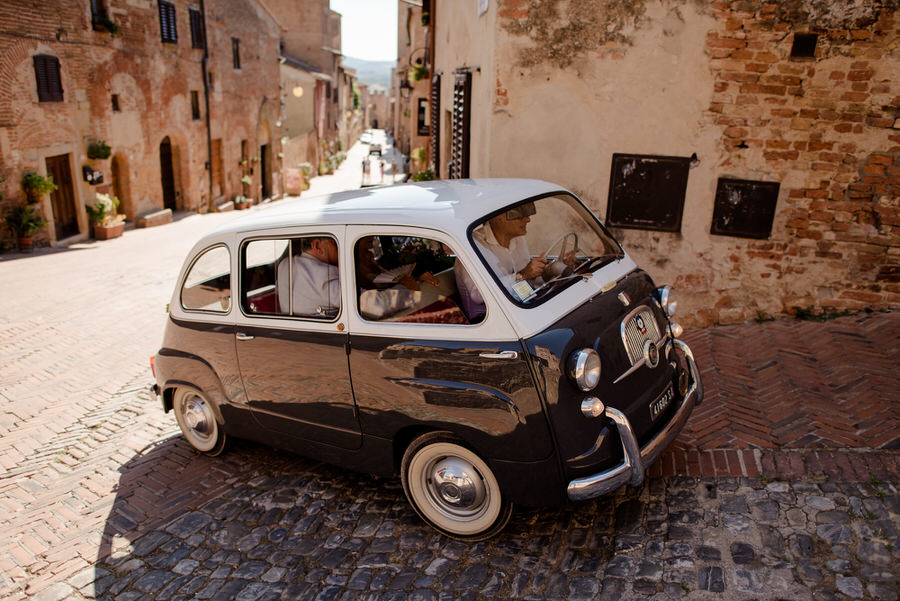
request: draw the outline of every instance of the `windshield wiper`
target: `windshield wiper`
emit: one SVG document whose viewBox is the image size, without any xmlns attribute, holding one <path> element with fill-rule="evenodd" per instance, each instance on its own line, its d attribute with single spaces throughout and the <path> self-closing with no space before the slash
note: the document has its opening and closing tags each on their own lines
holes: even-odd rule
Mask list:
<svg viewBox="0 0 900 601">
<path fill-rule="evenodd" d="M 553 278 L 532 291 L 529 295 L 521 299 L 521 302 L 526 302 L 537 295 L 543 290 L 552 284 L 555 284 L 566 280 L 578 278 L 579 279 L 588 279 L 587 275 L 574 273 L 570 275 L 561 275 Z"/>
<path fill-rule="evenodd" d="M 576 267 L 574 271 L 577 272 L 584 270 L 583 274 L 587 277 L 594 275 L 591 270 L 604 265 L 615 260 L 623 259 L 623 255 L 616 253 L 617 254 L 606 255 L 602 255 L 588 259 Z"/>
</svg>

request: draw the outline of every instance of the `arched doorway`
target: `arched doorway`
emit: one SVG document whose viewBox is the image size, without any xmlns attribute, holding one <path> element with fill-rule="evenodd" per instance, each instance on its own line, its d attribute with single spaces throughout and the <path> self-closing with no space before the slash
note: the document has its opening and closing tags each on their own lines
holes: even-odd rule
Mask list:
<svg viewBox="0 0 900 601">
<path fill-rule="evenodd" d="M 160 144 L 160 163 L 161 183 L 164 207 L 174 211 L 177 209 L 176 202 L 176 189 L 174 175 L 172 146 L 169 138 L 167 135 Z"/>
</svg>

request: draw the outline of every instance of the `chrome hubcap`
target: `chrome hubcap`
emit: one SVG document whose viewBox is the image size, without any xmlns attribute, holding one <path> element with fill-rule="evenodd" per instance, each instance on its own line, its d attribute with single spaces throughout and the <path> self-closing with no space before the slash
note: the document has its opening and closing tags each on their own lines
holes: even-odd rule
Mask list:
<svg viewBox="0 0 900 601">
<path fill-rule="evenodd" d="M 428 491 L 439 509 L 456 517 L 467 517 L 475 514 L 485 506 L 487 497 L 487 492 L 480 474 L 471 464 L 457 457 L 446 457 L 434 463 L 425 473 Z"/>
<path fill-rule="evenodd" d="M 186 423 L 190 429 L 200 437 L 205 437 L 209 435 L 209 427 L 212 416 L 209 408 L 205 402 L 197 396 L 193 396 L 185 402 L 183 415 Z"/>
</svg>

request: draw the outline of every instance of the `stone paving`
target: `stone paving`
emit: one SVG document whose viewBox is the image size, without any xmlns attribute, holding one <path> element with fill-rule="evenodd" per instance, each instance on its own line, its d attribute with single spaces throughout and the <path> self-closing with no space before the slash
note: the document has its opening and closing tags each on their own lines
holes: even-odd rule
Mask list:
<svg viewBox="0 0 900 601">
<path fill-rule="evenodd" d="M 508 529 L 489 542 L 468 545 L 444 538 L 423 525 L 406 502 L 398 481 L 357 474 L 246 442 L 236 442 L 226 455 L 213 459 L 193 453 L 146 387 L 151 383 L 147 360 L 158 346 L 174 277 L 193 240 L 234 215 L 186 216 L 165 227 L 129 231 L 120 239 L 0 258 L 0 548 L 0 599 L 306 599 L 311 600 L 587 599 L 888 599 L 900 599 L 900 375 L 900 314 L 854 315 L 823 324 L 789 320 L 688 331 L 687 336 L 703 371 L 708 396 L 691 425 L 652 469 L 647 484 L 566 510 L 518 509 Z M 348 159 L 345 177 L 358 186 L 358 161 Z"/>
</svg>

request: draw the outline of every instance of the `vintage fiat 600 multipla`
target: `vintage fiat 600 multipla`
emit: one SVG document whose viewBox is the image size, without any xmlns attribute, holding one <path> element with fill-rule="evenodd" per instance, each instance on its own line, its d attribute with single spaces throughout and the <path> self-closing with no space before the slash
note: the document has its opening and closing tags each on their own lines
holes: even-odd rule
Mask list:
<svg viewBox="0 0 900 601">
<path fill-rule="evenodd" d="M 669 287 L 657 288 L 581 201 L 562 188 L 539 180 L 496 179 L 443 181 L 400 185 L 284 201 L 233 220 L 194 245 L 178 278 L 161 349 L 153 359 L 157 392 L 165 411 L 172 410 L 187 441 L 201 453 L 220 454 L 229 436 L 252 439 L 342 466 L 387 477 L 400 475 L 406 496 L 421 518 L 447 536 L 470 540 L 489 538 L 508 524 L 514 505 L 559 506 L 600 496 L 626 484 L 640 485 L 646 469 L 676 437 L 703 396 L 697 365 L 673 318 L 676 306 Z"/>
</svg>

